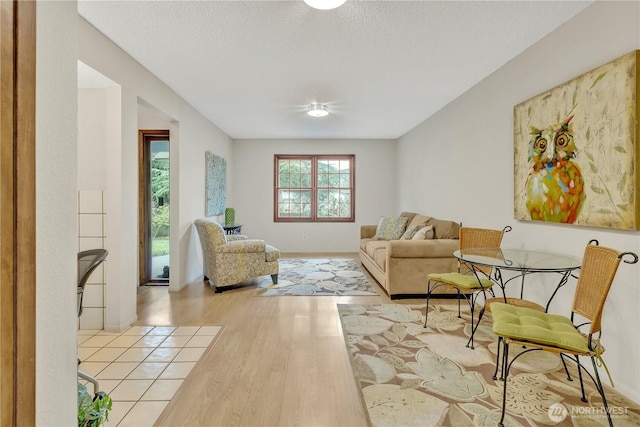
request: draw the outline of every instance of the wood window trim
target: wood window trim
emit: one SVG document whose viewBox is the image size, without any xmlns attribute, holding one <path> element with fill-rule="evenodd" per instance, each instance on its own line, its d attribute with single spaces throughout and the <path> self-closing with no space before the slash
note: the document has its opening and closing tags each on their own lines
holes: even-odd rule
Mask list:
<svg viewBox="0 0 640 427">
<path fill-rule="evenodd" d="M 298 223 L 302 222 L 321 223 L 334 223 L 355 222 L 355 213 L 356 171 L 355 154 L 274 154 L 274 161 L 273 202 L 273 221 L 280 223 Z M 317 217 L 317 193 L 318 189 L 317 176 L 317 162 L 321 160 L 349 160 L 350 164 L 350 217 Z M 312 194 L 311 199 L 311 217 L 280 217 L 278 208 L 279 172 L 279 160 L 311 160 L 312 168 L 311 174 L 312 178 L 311 190 Z"/>
</svg>

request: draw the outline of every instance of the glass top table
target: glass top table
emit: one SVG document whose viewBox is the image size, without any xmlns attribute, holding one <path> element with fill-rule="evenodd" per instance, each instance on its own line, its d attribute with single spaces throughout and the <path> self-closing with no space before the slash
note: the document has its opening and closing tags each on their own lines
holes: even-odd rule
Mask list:
<svg viewBox="0 0 640 427">
<path fill-rule="evenodd" d="M 480 267 L 493 267 L 493 275 L 491 279 L 499 285 L 503 292 L 504 300 L 507 300 L 505 286 L 511 281 L 519 277 L 521 278 L 520 299 L 523 299 L 525 275 L 532 273 L 559 273 L 561 277 L 545 308 L 545 312 L 559 289 L 566 284 L 573 272 L 581 267 L 581 260 L 576 257 L 549 252 L 518 249 L 475 248 L 473 249 L 456 250 L 453 254 L 460 262 L 477 274 L 475 268 Z M 505 280 L 501 271 L 513 271 L 519 273 Z"/>
<path fill-rule="evenodd" d="M 476 265 L 499 268 L 499 269 L 533 272 L 560 272 L 576 270 L 581 267 L 581 260 L 572 256 L 565 255 L 547 252 L 518 249 L 495 249 L 478 248 L 474 249 L 456 250 L 453 255 L 462 262 L 472 263 Z"/>
</svg>

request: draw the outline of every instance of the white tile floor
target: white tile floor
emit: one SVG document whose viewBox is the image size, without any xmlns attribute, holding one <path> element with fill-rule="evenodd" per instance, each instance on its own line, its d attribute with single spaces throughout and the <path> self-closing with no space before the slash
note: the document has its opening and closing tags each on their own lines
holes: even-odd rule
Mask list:
<svg viewBox="0 0 640 427">
<path fill-rule="evenodd" d="M 152 426 L 190 372 L 221 330 L 221 326 L 190 326 L 174 327 L 134 326 L 121 333 L 112 333 L 96 330 L 78 330 L 78 357 L 82 362 L 78 368 L 98 379 L 101 391 L 107 392 L 114 402 L 106 426 Z M 88 384 L 89 393 L 93 393 L 93 386 Z"/>
</svg>

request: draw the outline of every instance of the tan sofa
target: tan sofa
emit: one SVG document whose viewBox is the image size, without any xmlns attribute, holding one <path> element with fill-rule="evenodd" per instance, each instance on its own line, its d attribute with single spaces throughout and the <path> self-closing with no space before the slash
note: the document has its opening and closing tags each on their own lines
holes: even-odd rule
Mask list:
<svg viewBox="0 0 640 427">
<path fill-rule="evenodd" d="M 362 264 L 380 284 L 391 298 L 426 296 L 427 275 L 431 273 L 440 273 L 456 271 L 458 262 L 452 253 L 459 248 L 459 224 L 452 221 L 440 220 L 426 216 L 408 212 L 403 212 L 400 216 L 408 217 L 407 228 L 417 224 L 433 225 L 434 238 L 425 240 L 375 240 L 377 225 L 362 225 L 360 235 L 360 246 L 359 253 Z M 452 292 L 448 287 L 441 287 L 442 291 L 448 294 Z"/>
</svg>

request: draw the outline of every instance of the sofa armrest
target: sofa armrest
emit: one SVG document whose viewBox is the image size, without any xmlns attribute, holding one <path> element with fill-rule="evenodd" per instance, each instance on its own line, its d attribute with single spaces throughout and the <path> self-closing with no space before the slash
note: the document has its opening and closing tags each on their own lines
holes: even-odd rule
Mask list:
<svg viewBox="0 0 640 427">
<path fill-rule="evenodd" d="M 242 240 L 232 241 L 225 244 L 219 246 L 215 248 L 216 253 L 256 253 L 265 252 L 265 240 L 251 239 L 249 240 Z"/>
<path fill-rule="evenodd" d="M 387 258 L 442 258 L 453 257 L 453 252 L 459 248 L 459 240 L 455 239 L 432 239 L 430 240 L 392 240 L 388 242 L 387 253 Z"/>
<path fill-rule="evenodd" d="M 377 225 L 362 225 L 360 228 L 360 237 L 361 239 L 366 238 L 373 238 L 376 234 L 377 229 Z"/>
</svg>

